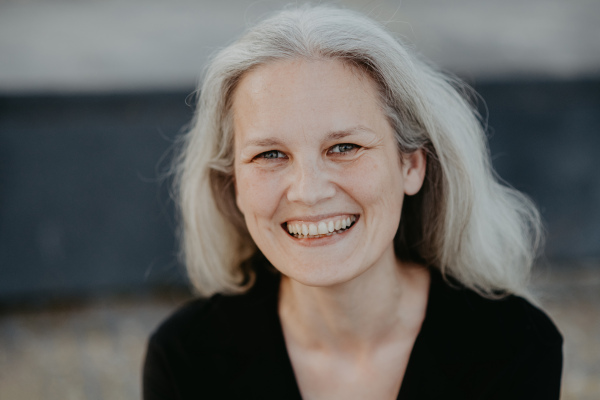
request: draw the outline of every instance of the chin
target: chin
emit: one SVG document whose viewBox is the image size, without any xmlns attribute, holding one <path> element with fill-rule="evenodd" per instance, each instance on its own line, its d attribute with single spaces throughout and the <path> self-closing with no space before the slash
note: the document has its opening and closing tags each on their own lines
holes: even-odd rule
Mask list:
<svg viewBox="0 0 600 400">
<path fill-rule="evenodd" d="M 285 268 L 279 269 L 282 274 L 296 282 L 306 286 L 315 287 L 333 287 L 348 282 L 361 275 L 362 271 L 359 270 L 358 266 L 353 267 L 348 265 L 348 263 L 326 266 L 318 263 L 315 268 L 315 264 L 307 265 L 296 265 L 292 268 Z"/>
</svg>

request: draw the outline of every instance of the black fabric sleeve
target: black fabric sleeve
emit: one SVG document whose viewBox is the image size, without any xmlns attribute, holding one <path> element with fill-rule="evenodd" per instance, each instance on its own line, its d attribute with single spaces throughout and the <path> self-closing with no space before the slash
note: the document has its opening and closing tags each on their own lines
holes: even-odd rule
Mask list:
<svg viewBox="0 0 600 400">
<path fill-rule="evenodd" d="M 535 364 L 530 366 L 529 371 L 525 371 L 518 384 L 517 390 L 514 392 L 519 394 L 518 399 L 539 399 L 558 400 L 560 397 L 560 393 L 562 369 L 563 360 L 562 345 L 558 345 L 545 349 L 544 354 L 538 354 Z"/>
<path fill-rule="evenodd" d="M 168 363 L 163 350 L 157 341 L 154 334 L 149 340 L 145 359 L 143 367 L 142 382 L 142 392 L 143 400 L 165 400 L 169 399 L 176 400 L 181 398 L 172 375 L 173 372 Z"/>
<path fill-rule="evenodd" d="M 529 322 L 526 326 L 528 339 L 519 354 L 514 361 L 506 383 L 498 392 L 507 391 L 502 395 L 493 397 L 500 399 L 507 398 L 519 400 L 537 399 L 544 400 L 556 400 L 560 398 L 561 381 L 563 362 L 563 337 L 546 313 L 524 302 L 523 307 L 526 311 Z"/>
</svg>

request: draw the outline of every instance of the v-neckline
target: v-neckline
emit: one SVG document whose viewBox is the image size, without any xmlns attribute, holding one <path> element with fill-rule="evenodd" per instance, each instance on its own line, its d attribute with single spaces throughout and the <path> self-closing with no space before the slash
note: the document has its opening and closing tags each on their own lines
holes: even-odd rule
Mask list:
<svg viewBox="0 0 600 400">
<path fill-rule="evenodd" d="M 429 268 L 430 276 L 429 289 L 425 314 L 421 327 L 413 345 L 398 394 L 396 400 L 402 400 L 406 399 L 407 393 L 412 390 L 411 385 L 411 381 L 423 364 L 431 364 L 435 365 L 434 360 L 435 357 L 424 344 L 424 338 L 429 330 L 431 315 L 434 313 L 437 295 L 440 287 L 443 283 L 442 278 L 439 272 L 433 268 Z M 281 366 L 292 375 L 288 380 L 294 382 L 294 391 L 297 392 L 298 399 L 301 399 L 301 394 L 286 344 L 281 321 L 278 310 L 280 277 L 276 283 L 276 289 L 274 292 L 274 301 L 270 302 L 272 308 L 270 312 L 274 317 L 272 321 L 274 325 L 276 343 L 272 343 L 277 347 L 277 352 L 284 360 L 285 366 Z"/>
</svg>

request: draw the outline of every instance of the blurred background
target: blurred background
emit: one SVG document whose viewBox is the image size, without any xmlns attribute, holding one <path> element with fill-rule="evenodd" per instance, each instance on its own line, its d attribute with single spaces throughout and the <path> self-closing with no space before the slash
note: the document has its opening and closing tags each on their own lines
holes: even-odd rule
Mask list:
<svg viewBox="0 0 600 400">
<path fill-rule="evenodd" d="M 193 115 L 190 98 L 209 55 L 230 42 L 248 26 L 289 2 L 280 1 L 132 0 L 0 0 L 0 399 L 131 399 L 140 398 L 140 372 L 147 336 L 166 315 L 191 296 L 175 253 L 173 205 L 168 196 L 168 182 L 160 179 L 169 163 L 172 142 Z M 480 108 L 487 117 L 491 151 L 496 171 L 506 182 L 530 195 L 540 208 L 547 227 L 547 249 L 535 271 L 533 287 L 566 339 L 562 399 L 600 399 L 600 1 L 591 0 L 462 0 L 344 1 L 334 3 L 359 10 L 382 22 L 435 63 L 467 81 L 481 94 Z"/>
</svg>

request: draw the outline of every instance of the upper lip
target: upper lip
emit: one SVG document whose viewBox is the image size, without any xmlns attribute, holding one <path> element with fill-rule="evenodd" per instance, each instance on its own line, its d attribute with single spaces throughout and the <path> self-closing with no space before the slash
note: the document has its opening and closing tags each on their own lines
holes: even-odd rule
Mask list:
<svg viewBox="0 0 600 400">
<path fill-rule="evenodd" d="M 314 222 L 318 222 L 326 219 L 343 216 L 359 215 L 358 214 L 349 212 L 339 212 L 335 213 L 324 214 L 311 216 L 304 215 L 306 216 L 299 216 L 286 219 L 284 223 L 291 221 Z"/>
</svg>

